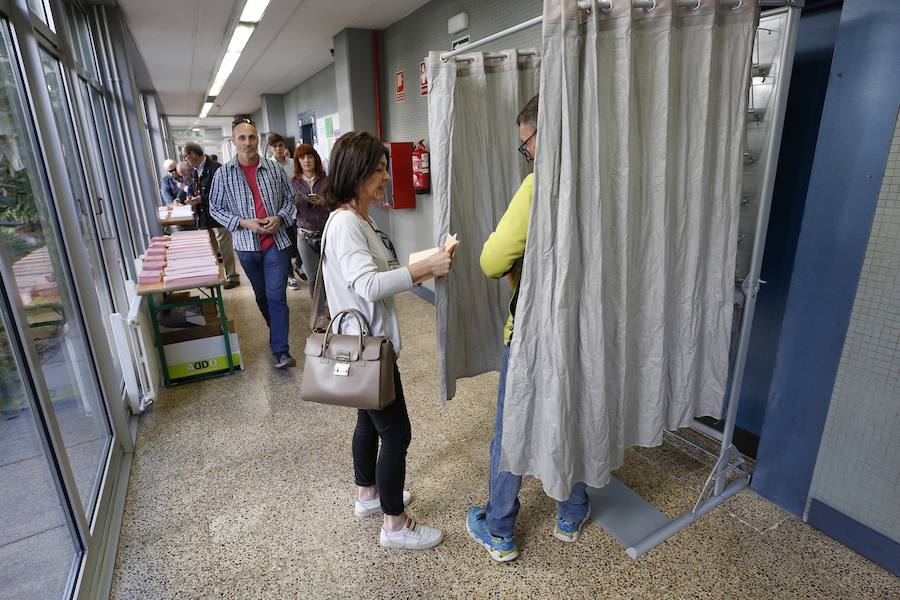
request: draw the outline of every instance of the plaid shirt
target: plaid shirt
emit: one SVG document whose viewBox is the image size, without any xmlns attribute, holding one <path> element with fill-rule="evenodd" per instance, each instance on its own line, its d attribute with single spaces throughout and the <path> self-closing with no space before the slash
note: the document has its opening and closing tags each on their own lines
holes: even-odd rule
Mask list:
<svg viewBox="0 0 900 600">
<path fill-rule="evenodd" d="M 253 196 L 236 157 L 215 172 L 209 198 L 210 213 L 213 218 L 234 233 L 233 240 L 235 251 L 260 251 L 259 235 L 239 227 L 239 220 L 257 218 Z M 268 215 L 277 215 L 281 218 L 283 226 L 274 233 L 278 250 L 293 245 L 286 231 L 286 227 L 294 223 L 296 209 L 293 202 L 294 189 L 284 172 L 274 160 L 260 156 L 256 178 L 260 193 Z"/>
</svg>

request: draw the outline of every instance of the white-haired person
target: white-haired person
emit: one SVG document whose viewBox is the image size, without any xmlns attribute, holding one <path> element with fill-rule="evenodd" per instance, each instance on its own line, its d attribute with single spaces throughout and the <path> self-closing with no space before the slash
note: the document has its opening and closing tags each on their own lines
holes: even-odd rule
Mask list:
<svg viewBox="0 0 900 600">
<path fill-rule="evenodd" d="M 182 188 L 179 184 L 183 183 L 182 178 L 178 176 L 177 169 L 177 162 L 171 159 L 166 159 L 163 163 L 164 174 L 161 181 L 160 190 L 162 198 L 166 205 L 171 205 L 177 199 L 178 195 Z"/>
</svg>

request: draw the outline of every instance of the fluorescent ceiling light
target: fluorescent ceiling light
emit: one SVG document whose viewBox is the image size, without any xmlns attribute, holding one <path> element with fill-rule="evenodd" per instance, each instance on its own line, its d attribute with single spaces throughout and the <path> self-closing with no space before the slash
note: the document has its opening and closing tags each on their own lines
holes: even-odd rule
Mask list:
<svg viewBox="0 0 900 600">
<path fill-rule="evenodd" d="M 226 52 L 235 52 L 240 53 L 248 42 L 255 28 L 255 24 L 239 23 L 233 33 L 229 44 L 227 48 Z"/>
<path fill-rule="evenodd" d="M 199 118 L 206 118 L 214 103 L 210 102 L 206 102 L 203 106 L 201 112 L 199 116 Z"/>
<path fill-rule="evenodd" d="M 218 96 L 240 56 L 240 52 L 226 52 L 221 63 L 216 76 L 209 91 L 208 96 Z"/>
<path fill-rule="evenodd" d="M 254 23 L 258 23 L 261 19 L 269 3 L 269 0 L 247 0 L 239 20 L 242 22 Z"/>
</svg>

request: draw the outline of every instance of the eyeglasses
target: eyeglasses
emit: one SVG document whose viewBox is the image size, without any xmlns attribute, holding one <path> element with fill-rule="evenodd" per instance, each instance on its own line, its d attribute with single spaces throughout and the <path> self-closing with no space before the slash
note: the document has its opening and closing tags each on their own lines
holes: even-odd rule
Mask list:
<svg viewBox="0 0 900 600">
<path fill-rule="evenodd" d="M 174 168 L 173 169 L 169 169 L 168 172 L 170 173 L 174 173 L 178 170 Z"/>
<path fill-rule="evenodd" d="M 535 160 L 528 150 L 527 146 L 531 139 L 536 135 L 536 131 L 524 141 L 520 144 L 518 148 L 518 152 L 529 162 Z"/>
</svg>

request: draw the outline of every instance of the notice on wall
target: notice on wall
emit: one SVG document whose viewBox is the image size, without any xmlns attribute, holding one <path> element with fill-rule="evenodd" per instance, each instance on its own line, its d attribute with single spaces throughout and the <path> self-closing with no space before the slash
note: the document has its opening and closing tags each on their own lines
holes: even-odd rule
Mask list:
<svg viewBox="0 0 900 600">
<path fill-rule="evenodd" d="M 339 114 L 335 113 L 321 118 L 316 119 L 316 125 L 317 133 L 314 147 L 319 154 L 323 162 L 323 166 L 327 169 L 327 163 L 329 159 L 330 153 L 335 143 L 341 134 L 339 122 Z"/>
<path fill-rule="evenodd" d="M 420 69 L 420 96 L 427 96 L 428 92 L 428 81 L 427 66 L 425 61 L 421 61 L 419 69 Z"/>
<path fill-rule="evenodd" d="M 397 103 L 405 101 L 405 70 L 400 70 L 395 73 L 395 97 Z"/>
</svg>

